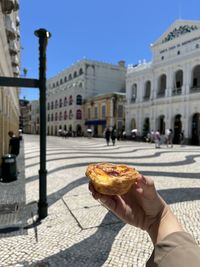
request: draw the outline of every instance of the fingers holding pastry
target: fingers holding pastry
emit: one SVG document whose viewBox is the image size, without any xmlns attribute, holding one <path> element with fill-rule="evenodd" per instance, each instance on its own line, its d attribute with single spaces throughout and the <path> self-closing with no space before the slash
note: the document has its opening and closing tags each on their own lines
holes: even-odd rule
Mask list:
<svg viewBox="0 0 200 267">
<path fill-rule="evenodd" d="M 118 196 L 116 196 L 104 195 L 96 191 L 91 181 L 89 183 L 89 189 L 91 192 L 94 199 L 100 201 L 101 204 L 110 210 L 114 212 L 116 211 L 117 202 L 119 201 Z"/>
</svg>

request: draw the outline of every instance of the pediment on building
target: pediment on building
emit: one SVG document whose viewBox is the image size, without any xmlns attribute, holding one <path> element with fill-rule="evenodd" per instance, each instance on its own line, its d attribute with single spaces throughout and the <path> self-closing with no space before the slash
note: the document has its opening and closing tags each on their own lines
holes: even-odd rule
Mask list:
<svg viewBox="0 0 200 267">
<path fill-rule="evenodd" d="M 168 28 L 169 29 L 160 36 L 153 44 L 153 46 L 154 46 L 166 43 L 178 38 L 182 37 L 184 35 L 190 34 L 190 33 L 198 30 L 199 32 L 200 30 L 200 21 L 182 20 L 177 20 Z"/>
</svg>

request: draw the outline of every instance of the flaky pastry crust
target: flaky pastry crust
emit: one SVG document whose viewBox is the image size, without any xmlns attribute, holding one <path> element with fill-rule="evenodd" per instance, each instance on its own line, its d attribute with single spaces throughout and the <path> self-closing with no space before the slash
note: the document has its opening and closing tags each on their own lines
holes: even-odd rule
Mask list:
<svg viewBox="0 0 200 267">
<path fill-rule="evenodd" d="M 138 171 L 134 168 L 122 164 L 102 163 L 98 163 L 96 164 L 90 164 L 87 168 L 86 172 L 86 176 L 91 179 L 93 185 L 96 191 L 103 194 L 108 195 L 122 195 L 128 192 L 132 185 L 136 182 L 140 175 Z"/>
</svg>

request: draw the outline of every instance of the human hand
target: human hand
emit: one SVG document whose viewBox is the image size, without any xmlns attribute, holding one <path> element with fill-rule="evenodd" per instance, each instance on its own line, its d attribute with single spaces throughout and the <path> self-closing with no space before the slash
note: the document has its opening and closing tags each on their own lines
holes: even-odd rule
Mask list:
<svg viewBox="0 0 200 267">
<path fill-rule="evenodd" d="M 148 230 L 150 226 L 161 212 L 164 210 L 165 203 L 159 196 L 156 191 L 153 180 L 148 177 L 141 176 L 135 184 L 131 188 L 126 194 L 120 196 L 116 195 L 114 196 L 104 195 L 97 192 L 92 185 L 92 183 L 89 184 L 89 189 L 92 193 L 93 197 L 101 202 L 105 206 L 114 213 L 121 219 L 125 222 L 140 228 L 144 230 Z"/>
<path fill-rule="evenodd" d="M 145 177 L 141 175 L 137 182 L 131 188 L 127 193 L 121 196 L 115 195 L 116 196 L 103 195 L 97 192 L 90 181 L 89 185 L 89 189 L 92 193 L 93 197 L 101 202 L 106 207 L 119 217 L 122 220 L 127 223 L 147 231 L 150 235 L 154 243 L 163 238 L 168 234 L 175 230 L 179 230 L 181 228 L 176 225 L 176 218 L 172 213 L 169 207 L 156 191 L 155 186 L 153 180 L 149 177 Z M 169 229 L 168 225 L 170 225 L 170 229 Z"/>
</svg>

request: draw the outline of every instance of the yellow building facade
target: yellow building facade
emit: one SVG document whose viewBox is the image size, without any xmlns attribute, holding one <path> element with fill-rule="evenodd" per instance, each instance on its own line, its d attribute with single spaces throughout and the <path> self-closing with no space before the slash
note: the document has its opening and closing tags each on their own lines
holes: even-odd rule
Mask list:
<svg viewBox="0 0 200 267">
<path fill-rule="evenodd" d="M 119 135 L 125 128 L 125 114 L 124 110 L 125 100 L 125 93 L 121 93 L 115 92 L 117 93 L 110 93 L 99 95 L 92 97 L 86 99 L 84 103 L 85 132 L 84 132 L 86 136 L 88 131 L 91 132 L 94 137 L 103 137 L 104 133 L 106 127 L 112 128 L 115 127 Z"/>
<path fill-rule="evenodd" d="M 18 13 L 19 5 L 18 1 L 4 0 L 0 2 L 0 60 L 0 76 L 14 77 L 18 77 L 20 73 L 19 70 L 20 58 L 19 60 L 20 47 L 19 20 Z M 0 87 L 0 162 L 3 155 L 9 152 L 9 140 L 8 131 L 12 131 L 18 135 L 19 123 L 19 117 L 20 113 L 19 108 L 19 88 Z"/>
</svg>

